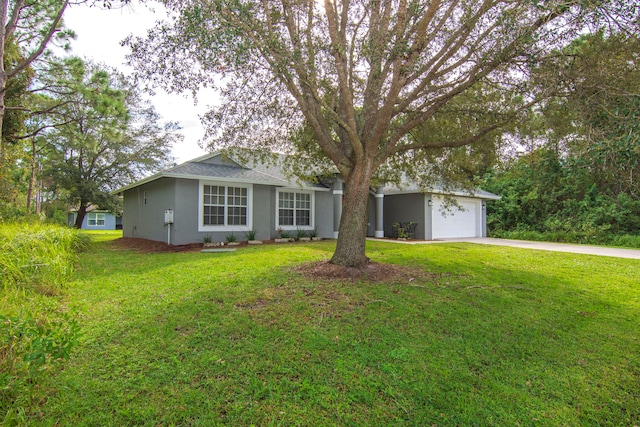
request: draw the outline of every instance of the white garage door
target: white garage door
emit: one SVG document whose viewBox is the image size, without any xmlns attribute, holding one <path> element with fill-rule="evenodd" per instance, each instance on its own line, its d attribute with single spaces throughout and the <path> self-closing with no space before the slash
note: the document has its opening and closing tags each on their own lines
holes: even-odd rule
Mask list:
<svg viewBox="0 0 640 427">
<path fill-rule="evenodd" d="M 451 206 L 448 210 L 443 208 L 444 202 L 444 198 L 435 196 L 433 199 L 432 214 L 432 235 L 434 239 L 441 238 L 454 238 L 475 237 L 480 236 L 479 227 L 480 227 L 481 201 L 476 199 L 463 198 L 461 197 L 456 198 L 458 204 L 463 210 L 455 206 Z"/>
</svg>

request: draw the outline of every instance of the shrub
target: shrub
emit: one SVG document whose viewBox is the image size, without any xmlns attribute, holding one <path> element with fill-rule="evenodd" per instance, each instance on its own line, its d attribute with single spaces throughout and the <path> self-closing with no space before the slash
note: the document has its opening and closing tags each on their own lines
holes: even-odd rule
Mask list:
<svg viewBox="0 0 640 427">
<path fill-rule="evenodd" d="M 296 233 L 296 240 L 298 240 L 298 241 L 303 238 L 307 237 L 307 232 L 304 230 L 300 228 L 297 228 Z"/>
<path fill-rule="evenodd" d="M 256 231 L 254 230 L 250 230 L 246 232 L 245 231 L 245 235 L 247 239 L 247 240 L 251 241 L 256 240 Z"/>
<path fill-rule="evenodd" d="M 236 237 L 234 233 L 233 232 L 226 235 L 226 240 L 229 244 L 230 243 L 236 242 Z"/>
<path fill-rule="evenodd" d="M 279 228 L 276 230 L 279 238 L 283 238 L 284 239 L 289 238 L 291 237 L 288 231 L 281 229 L 283 228 Z"/>
</svg>

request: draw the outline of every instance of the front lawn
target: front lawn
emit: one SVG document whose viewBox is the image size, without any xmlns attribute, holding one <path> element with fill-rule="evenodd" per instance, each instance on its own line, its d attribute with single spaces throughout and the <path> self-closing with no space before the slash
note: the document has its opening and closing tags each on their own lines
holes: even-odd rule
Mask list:
<svg viewBox="0 0 640 427">
<path fill-rule="evenodd" d="M 136 425 L 331 426 L 335 425 L 496 426 L 568 426 L 591 425 L 632 426 L 640 424 L 640 265 L 639 261 L 468 244 L 406 245 L 369 241 L 367 254 L 376 262 L 391 263 L 430 272 L 400 281 L 347 283 L 311 280 L 292 268 L 307 262 L 330 258 L 334 242 L 246 247 L 232 253 L 143 253 L 120 248 L 107 240 L 82 255 L 77 279 L 66 289 L 64 305 L 80 316 L 82 338 L 63 370 L 51 373 L 38 389 L 26 417 L 31 425 L 118 426 Z"/>
</svg>

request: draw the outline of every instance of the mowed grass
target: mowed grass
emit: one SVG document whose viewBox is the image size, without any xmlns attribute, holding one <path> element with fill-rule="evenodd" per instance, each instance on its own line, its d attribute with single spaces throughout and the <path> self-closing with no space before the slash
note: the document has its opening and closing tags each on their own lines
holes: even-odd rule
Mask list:
<svg viewBox="0 0 640 427">
<path fill-rule="evenodd" d="M 31 425 L 114 426 L 211 426 L 215 425 L 256 426 L 412 425 L 419 426 L 634 426 L 640 424 L 640 265 L 639 261 L 468 244 L 406 245 L 368 242 L 368 254 L 374 261 L 397 264 L 434 273 L 429 279 L 419 278 L 402 283 L 334 282 L 308 280 L 292 269 L 306 262 L 329 259 L 334 242 L 246 247 L 232 253 L 143 253 L 118 249 L 106 240 L 82 256 L 77 279 L 67 287 L 65 305 L 80 316 L 83 336 L 65 369 L 46 377 L 29 415 Z"/>
</svg>

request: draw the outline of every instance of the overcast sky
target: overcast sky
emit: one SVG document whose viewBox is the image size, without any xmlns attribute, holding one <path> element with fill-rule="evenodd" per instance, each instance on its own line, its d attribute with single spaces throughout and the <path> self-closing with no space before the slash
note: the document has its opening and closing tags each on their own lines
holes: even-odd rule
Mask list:
<svg viewBox="0 0 640 427">
<path fill-rule="evenodd" d="M 130 34 L 144 35 L 147 29 L 152 27 L 159 17 L 144 6 L 137 4 L 123 9 L 106 10 L 97 8 L 90 8 L 85 5 L 74 5 L 69 7 L 64 15 L 65 25 L 76 32 L 77 38 L 71 44 L 71 54 L 89 59 L 118 69 L 128 75 L 132 70 L 126 66 L 125 55 L 129 53 L 129 48 L 120 46 L 120 42 Z M 159 92 L 150 99 L 164 120 L 171 120 L 180 122 L 185 140 L 173 148 L 173 154 L 180 163 L 207 153 L 196 144 L 203 137 L 204 131 L 200 123 L 198 115 L 204 113 L 207 105 L 213 102 L 200 95 L 198 105 L 194 106 L 191 96 L 168 94 Z"/>
</svg>

